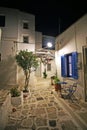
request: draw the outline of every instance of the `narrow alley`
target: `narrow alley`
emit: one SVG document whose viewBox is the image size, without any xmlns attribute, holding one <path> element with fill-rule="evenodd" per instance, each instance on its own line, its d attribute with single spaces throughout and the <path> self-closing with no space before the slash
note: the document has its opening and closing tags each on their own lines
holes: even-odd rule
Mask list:
<svg viewBox="0 0 87 130">
<path fill-rule="evenodd" d="M 30 97 L 24 99 L 23 104 L 22 106 L 12 106 L 12 110 L 9 114 L 7 126 L 6 126 L 5 130 L 86 130 L 87 128 L 87 104 L 85 103 L 76 103 L 78 102 L 73 103 L 67 100 L 62 99 L 54 90 L 54 86 L 51 86 L 50 83 L 50 79 L 40 79 L 37 81 L 37 85 L 33 88 L 31 88 L 31 96 L 28 96 Z M 16 111 L 13 111 L 13 107 L 14 109 Z"/>
</svg>

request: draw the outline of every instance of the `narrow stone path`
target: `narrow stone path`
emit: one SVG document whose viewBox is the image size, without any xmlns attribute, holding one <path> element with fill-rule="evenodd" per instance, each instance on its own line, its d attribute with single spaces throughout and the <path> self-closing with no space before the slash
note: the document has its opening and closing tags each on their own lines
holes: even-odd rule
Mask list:
<svg viewBox="0 0 87 130">
<path fill-rule="evenodd" d="M 72 117 L 62 106 L 58 100 L 58 98 L 56 98 L 52 91 L 53 88 L 50 86 L 50 82 L 45 81 L 42 84 L 42 80 L 40 86 L 35 86 L 39 88 L 37 89 L 31 89 L 31 96 L 27 98 L 24 99 L 23 104 L 22 106 L 15 106 L 17 107 L 12 106 L 11 111 L 9 114 L 7 126 L 6 126 L 5 130 L 82 130 L 78 124 L 74 121 Z M 47 84 L 45 83 L 47 82 Z"/>
</svg>

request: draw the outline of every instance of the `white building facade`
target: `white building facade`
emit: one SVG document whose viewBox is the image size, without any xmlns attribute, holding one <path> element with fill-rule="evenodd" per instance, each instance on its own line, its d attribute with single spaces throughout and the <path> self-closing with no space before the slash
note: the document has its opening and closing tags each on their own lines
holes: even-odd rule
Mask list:
<svg viewBox="0 0 87 130">
<path fill-rule="evenodd" d="M 10 85 L 20 83 L 22 80 L 20 69 L 21 68 L 18 68 L 14 59 L 13 58 L 17 52 L 18 53 L 21 50 L 35 51 L 35 16 L 31 14 L 22 12 L 21 11 L 16 9 L 6 8 L 0 7 L 0 20 L 1 18 L 0 27 L 0 61 L 1 59 L 0 68 L 0 84 L 3 86 L 7 85 L 6 84 Z M 20 73 L 18 73 L 19 71 Z"/>
<path fill-rule="evenodd" d="M 56 64 L 58 76 L 59 76 L 61 80 L 65 81 L 69 84 L 72 84 L 72 82 L 78 82 L 78 88 L 77 86 L 76 96 L 80 99 L 87 101 L 87 15 L 85 15 L 81 18 L 75 23 L 66 30 L 63 33 L 56 37 L 56 54 L 55 52 L 56 60 Z"/>
<path fill-rule="evenodd" d="M 14 57 L 20 50 L 24 50 L 31 51 L 35 53 L 36 51 L 36 49 L 38 49 L 42 48 L 42 40 L 43 36 L 41 32 L 36 32 L 35 29 L 35 16 L 31 14 L 23 12 L 17 9 L 8 8 L 0 7 L 0 88 L 4 88 L 4 87 L 18 85 L 22 86 L 23 83 L 24 85 L 24 74 L 20 67 L 18 67 Z M 49 63 L 49 67 L 47 67 L 48 65 L 46 67 L 48 78 L 49 78 L 56 73 L 55 72 L 56 69 L 54 64 L 56 63 L 53 61 Z M 41 62 L 36 72 L 36 76 L 40 77 L 44 77 L 43 76 L 44 67 L 42 63 Z M 35 73 L 32 73 L 31 76 L 30 84 L 32 84 L 33 86 L 35 75 Z M 32 77 L 33 75 L 33 79 Z M 54 51 L 53 52 L 54 54 Z M 35 87 L 35 84 L 34 85 Z"/>
</svg>

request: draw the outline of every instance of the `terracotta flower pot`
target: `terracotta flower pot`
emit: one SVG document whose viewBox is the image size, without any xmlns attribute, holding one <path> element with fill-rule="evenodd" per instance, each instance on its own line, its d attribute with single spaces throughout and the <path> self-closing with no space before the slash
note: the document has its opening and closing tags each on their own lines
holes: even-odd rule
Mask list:
<svg viewBox="0 0 87 130">
<path fill-rule="evenodd" d="M 61 91 L 61 85 L 59 84 L 55 84 L 55 91 Z"/>
</svg>

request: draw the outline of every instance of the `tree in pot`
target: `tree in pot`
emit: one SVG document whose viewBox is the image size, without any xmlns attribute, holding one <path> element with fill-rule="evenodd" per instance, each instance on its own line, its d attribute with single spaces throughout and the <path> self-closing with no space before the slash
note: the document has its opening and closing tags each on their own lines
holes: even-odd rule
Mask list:
<svg viewBox="0 0 87 130">
<path fill-rule="evenodd" d="M 32 72 L 36 70 L 38 66 L 38 62 L 37 58 L 35 54 L 32 53 L 34 52 L 30 52 L 23 50 L 22 52 L 22 50 L 17 54 L 16 55 L 16 60 L 19 66 L 23 69 L 25 77 L 25 84 L 23 92 L 28 92 L 29 90 L 28 89 L 30 77 L 31 72 Z"/>
</svg>

